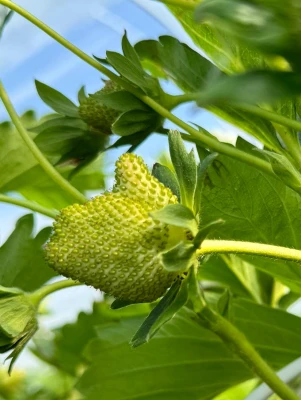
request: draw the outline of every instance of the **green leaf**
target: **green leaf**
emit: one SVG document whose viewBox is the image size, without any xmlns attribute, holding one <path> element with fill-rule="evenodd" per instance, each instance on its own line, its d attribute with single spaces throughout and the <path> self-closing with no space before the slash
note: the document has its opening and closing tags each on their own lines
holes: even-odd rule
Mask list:
<svg viewBox="0 0 301 400">
<path fill-rule="evenodd" d="M 27 291 L 32 291 L 38 288 L 48 280 L 55 275 L 55 272 L 49 268 L 44 259 L 44 255 L 42 247 L 50 235 L 51 228 L 45 228 L 38 233 L 34 238 L 33 235 L 34 222 L 32 214 L 28 214 L 18 220 L 14 231 L 0 249 L 0 284 L 7 287 L 17 287 Z"/>
<path fill-rule="evenodd" d="M 152 174 L 156 178 L 173 192 L 173 194 L 177 196 L 179 203 L 180 201 L 180 190 L 179 185 L 175 176 L 173 172 L 167 167 L 159 163 L 155 163 L 153 167 Z"/>
<path fill-rule="evenodd" d="M 263 301 L 262 290 L 259 277 L 259 273 L 252 264 L 238 257 L 232 255 L 228 256 L 215 256 L 205 259 L 205 261 L 200 264 L 198 273 L 199 279 L 210 282 L 213 285 L 223 285 L 224 288 L 228 288 L 233 294 L 242 297 L 248 298 L 257 302 L 262 303 Z M 270 297 L 264 300 L 270 301 Z"/>
<path fill-rule="evenodd" d="M 40 359 L 73 376 L 78 376 L 80 370 L 88 365 L 88 361 L 83 352 L 88 342 L 97 337 L 97 332 L 102 329 L 102 326 L 116 326 L 121 319 L 135 318 L 139 318 L 139 321 L 147 316 L 150 310 L 149 305 L 145 304 L 133 305 L 120 310 L 111 310 L 108 304 L 102 302 L 100 303 L 94 303 L 92 313 L 87 313 L 81 312 L 76 321 L 58 328 L 53 331 L 54 339 L 49 339 L 43 336 L 37 336 L 34 340 L 34 346 L 31 347 L 31 351 Z M 127 342 L 131 339 L 129 335 Z"/>
<path fill-rule="evenodd" d="M 301 196 L 286 186 L 280 181 L 266 175 L 252 167 L 221 155 L 218 160 L 208 169 L 208 174 L 203 192 L 201 221 L 205 224 L 211 222 L 221 217 L 225 222 L 219 229 L 217 234 L 210 237 L 219 239 L 258 242 L 301 249 L 301 239 L 299 234 L 301 227 L 301 219 L 297 217 L 301 206 Z M 300 265 L 292 262 L 285 262 L 258 257 L 251 257 L 243 256 L 247 260 L 257 268 L 278 279 L 295 291 L 301 292 L 301 272 Z"/>
<path fill-rule="evenodd" d="M 196 249 L 193 243 L 189 241 L 182 241 L 174 247 L 165 252 L 160 253 L 162 263 L 165 269 L 169 272 L 180 272 L 187 271 L 190 267 L 196 263 L 197 257 L 196 253 Z"/>
<path fill-rule="evenodd" d="M 154 333 L 158 331 L 159 327 L 172 318 L 177 311 L 186 303 L 187 299 L 187 290 L 186 286 L 182 283 L 181 279 L 177 279 L 173 284 L 169 290 L 154 308 L 144 321 L 140 327 L 131 340 L 131 345 L 135 348 L 145 343 L 147 343 L 154 334 Z M 181 291 L 182 287 L 184 287 L 184 297 Z M 160 325 L 157 323 L 161 321 Z M 179 294 L 180 296 L 180 302 L 179 299 Z M 170 314 L 170 309 L 172 311 Z"/>
<path fill-rule="evenodd" d="M 229 313 L 229 309 L 231 297 L 231 295 L 228 289 L 225 289 L 220 297 L 219 297 L 217 305 L 217 309 L 219 314 L 226 317 L 227 318 Z"/>
<path fill-rule="evenodd" d="M 180 134 L 178 131 L 173 131 L 169 133 L 169 142 L 170 154 L 173 165 L 175 169 L 180 188 L 180 195 L 182 204 L 193 210 L 195 190 L 196 186 L 197 173 L 197 169 L 193 150 L 188 154 L 185 147 Z"/>
<path fill-rule="evenodd" d="M 167 76 L 173 80 L 183 89 L 191 92 L 200 91 L 219 75 L 222 73 L 208 60 L 192 49 L 185 44 L 170 36 L 160 36 L 159 41 L 149 40 L 141 41 L 134 46 L 142 60 L 149 59 L 151 62 L 160 67 L 166 72 Z"/>
<path fill-rule="evenodd" d="M 299 32 L 292 21 L 298 22 L 300 18 L 300 8 L 292 2 L 286 5 L 280 3 L 276 1 L 264 1 L 259 4 L 253 1 L 249 2 L 246 1 L 238 2 L 234 0 L 204 0 L 196 9 L 195 16 L 198 21 L 208 21 L 212 22 L 221 28 L 225 33 L 237 38 L 243 42 L 265 52 L 276 54 L 290 55 L 294 60 L 298 52 L 298 36 Z M 245 18 L 247 14 L 251 18 Z"/>
<path fill-rule="evenodd" d="M 221 78 L 201 93 L 199 98 L 198 103 L 202 105 L 206 105 L 219 104 L 225 102 L 234 103 L 274 103 L 280 100 L 298 95 L 301 91 L 301 79 L 299 75 L 293 72 L 271 71 L 263 71 L 257 70 Z"/>
<path fill-rule="evenodd" d="M 185 10 L 181 7 L 169 6 L 169 8 L 195 43 L 214 63 L 220 70 L 227 73 L 240 72 L 243 66 L 240 54 L 237 54 L 237 43 L 233 43 L 229 38 L 220 31 L 218 25 L 210 25 L 205 23 L 201 24 L 197 23 L 193 11 Z M 245 48 L 243 49 L 242 54 L 246 54 Z"/>
<path fill-rule="evenodd" d="M 134 134 L 145 130 L 149 128 L 151 133 L 155 120 L 157 119 L 157 115 L 152 112 L 145 111 L 139 110 L 131 110 L 133 111 L 128 111 L 121 114 L 117 119 L 112 126 L 112 131 L 116 134 L 122 136 L 126 136 Z"/>
<path fill-rule="evenodd" d="M 233 355 L 217 336 L 199 324 L 194 313 L 184 307 L 160 330 L 146 346 L 142 346 L 132 351 L 127 342 L 142 321 L 133 317 L 113 325 L 101 325 L 96 339 L 90 342 L 86 349 L 85 354 L 90 361 L 90 365 L 78 382 L 77 388 L 87 400 L 101 400 L 105 399 L 120 400 L 154 399 L 175 400 L 200 400 L 210 399 L 227 389 L 253 377 L 252 373 L 238 357 Z M 282 311 L 261 306 L 239 299 L 231 302 L 231 317 L 236 326 L 244 333 L 269 364 L 278 369 L 300 356 L 301 348 L 300 336 L 301 322 L 300 318 Z M 118 375 L 118 386 L 115 382 Z"/>
<path fill-rule="evenodd" d="M 197 168 L 197 177 L 195 194 L 194 199 L 194 209 L 197 215 L 198 213 L 199 215 L 201 208 L 201 200 L 203 188 L 204 183 L 208 167 L 210 166 L 217 157 L 218 155 L 217 153 L 213 153 L 209 155 L 206 158 L 200 162 Z"/>
<path fill-rule="evenodd" d="M 136 67 L 141 70 L 142 73 L 144 73 L 143 69 L 140 62 L 139 58 L 134 48 L 130 43 L 127 37 L 127 33 L 125 32 L 122 39 L 122 48 L 124 56 L 134 64 L 135 66 Z"/>
<path fill-rule="evenodd" d="M 174 81 L 180 88 L 187 92 L 194 92 L 209 88 L 215 83 L 217 77 L 221 74 L 213 64 L 186 45 L 169 36 L 162 36 L 158 41 L 148 40 L 137 43 L 135 47 L 142 59 L 147 60 L 158 68 L 163 69 L 168 77 Z M 220 105 L 218 106 L 206 106 L 210 111 L 254 136 L 263 143 L 270 148 L 276 150 L 280 148 L 273 125 L 269 122 L 234 108 L 227 104 Z M 242 57 L 246 58 L 246 53 L 250 58 L 249 62 L 253 70 L 258 64 L 258 69 L 265 66 L 261 63 L 256 63 L 252 56 L 255 51 L 243 48 L 238 56 L 238 60 Z M 195 33 L 200 29 L 204 29 L 204 34 L 208 40 L 212 39 L 211 35 L 206 31 L 214 28 L 209 27 L 202 28 L 194 23 L 193 19 L 189 20 L 191 32 Z M 185 11 L 178 14 L 181 21 L 182 16 L 187 14 Z M 226 50 L 225 45 L 220 51 L 220 57 Z M 215 40 L 211 45 L 218 46 Z M 239 49 L 239 46 L 232 46 L 233 48 Z"/>
<path fill-rule="evenodd" d="M 61 93 L 43 83 L 36 80 L 36 88 L 40 97 L 47 105 L 60 114 L 70 117 L 74 118 L 78 117 L 78 110 L 77 106 Z"/>
<path fill-rule="evenodd" d="M 196 219 L 193 213 L 190 209 L 186 207 L 181 204 L 170 204 L 159 210 L 151 212 L 150 215 L 153 219 L 169 225 L 181 227 L 187 229 L 189 229 L 192 233 L 194 235 L 197 233 L 198 227 Z"/>
</svg>

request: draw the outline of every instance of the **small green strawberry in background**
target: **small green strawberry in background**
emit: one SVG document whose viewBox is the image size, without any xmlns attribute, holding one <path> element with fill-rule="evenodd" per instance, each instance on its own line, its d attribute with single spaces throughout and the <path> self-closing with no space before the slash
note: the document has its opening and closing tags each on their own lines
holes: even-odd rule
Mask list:
<svg viewBox="0 0 301 400">
<path fill-rule="evenodd" d="M 108 94 L 120 91 L 122 89 L 119 85 L 112 81 L 107 80 L 104 87 L 100 90 L 96 92 L 93 96 L 87 98 L 80 101 L 79 111 L 79 115 L 82 120 L 87 123 L 90 128 L 97 130 L 101 134 L 107 135 L 112 134 L 112 126 L 113 124 L 120 114 L 120 111 L 102 104 L 96 99 L 95 99 L 94 95 L 101 94 Z"/>
<path fill-rule="evenodd" d="M 32 126 L 30 130 L 38 135 L 33 139 L 41 151 L 51 159 L 52 163 L 56 165 L 69 164 L 75 166 L 71 176 L 92 161 L 100 154 L 110 148 L 125 145 L 130 145 L 132 151 L 151 134 L 161 128 L 163 119 L 157 114 L 132 94 L 111 80 L 105 80 L 103 88 L 95 93 L 87 96 L 83 86 L 78 93 L 78 106 L 60 92 L 36 80 L 36 87 L 39 95 L 44 102 L 56 112 L 56 114 L 50 114 L 41 124 Z M 110 143 L 113 134 L 120 136 L 114 143 Z"/>
</svg>

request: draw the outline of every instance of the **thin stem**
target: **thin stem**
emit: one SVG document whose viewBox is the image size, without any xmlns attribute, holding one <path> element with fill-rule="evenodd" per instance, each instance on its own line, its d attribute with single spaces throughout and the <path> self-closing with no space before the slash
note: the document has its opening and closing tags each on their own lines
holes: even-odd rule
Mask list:
<svg viewBox="0 0 301 400">
<path fill-rule="evenodd" d="M 198 314 L 202 321 L 205 321 L 206 326 L 217 335 L 218 335 L 225 344 L 246 363 L 253 372 L 259 377 L 283 400 L 298 400 L 299 398 L 277 375 L 269 365 L 263 360 L 259 354 L 247 339 L 246 336 L 227 320 L 207 306 Z"/>
<path fill-rule="evenodd" d="M 284 126 L 300 131 L 301 131 L 301 122 L 291 119 L 279 114 L 272 111 L 266 110 L 255 105 L 246 104 L 242 103 L 234 103 L 233 105 L 241 110 L 246 111 L 252 114 L 260 117 L 266 120 L 272 121 Z M 193 101 L 198 101 L 202 93 L 194 92 L 196 93 L 185 93 L 180 95 L 174 96 L 172 100 L 174 107 L 183 103 Z"/>
<path fill-rule="evenodd" d="M 51 218 L 55 218 L 56 217 L 58 213 L 57 211 L 48 209 L 40 205 L 30 201 L 26 200 L 13 198 L 5 195 L 0 194 L 0 202 L 3 202 L 13 204 L 18 206 L 23 207 L 38 213 L 42 214 Z"/>
<path fill-rule="evenodd" d="M 180 7 L 184 9 L 190 10 L 194 10 L 196 7 L 198 3 L 192 1 L 186 0 L 157 0 L 157 1 L 167 5 L 171 5 Z"/>
<path fill-rule="evenodd" d="M 213 240 L 205 240 L 197 251 L 197 255 L 202 255 L 218 253 L 233 253 L 238 254 L 257 255 L 280 259 L 284 260 L 289 261 L 301 262 L 301 250 L 294 249 L 280 246 L 269 245 L 260 243 L 237 241 Z"/>
<path fill-rule="evenodd" d="M 37 307 L 43 299 L 50 294 L 51 294 L 56 291 L 67 288 L 82 285 L 81 283 L 73 281 L 69 279 L 65 279 L 67 280 L 62 280 L 42 287 L 29 295 L 30 299 Z"/>
<path fill-rule="evenodd" d="M 93 67 L 132 93 L 157 112 L 161 116 L 170 120 L 189 133 L 193 137 L 212 150 L 225 154 L 255 167 L 270 175 L 275 176 L 269 163 L 255 156 L 246 153 L 226 144 L 221 143 L 215 138 L 209 137 L 193 128 L 178 118 L 151 98 L 145 95 L 138 89 L 134 87 L 130 83 L 123 80 L 117 75 L 107 68 L 102 65 L 94 59 L 83 52 L 60 35 L 24 9 L 8 0 L 0 0 L 0 4 L 12 9 L 34 24 L 66 48 Z"/>
<path fill-rule="evenodd" d="M 57 172 L 57 171 L 45 157 L 28 134 L 22 123 L 11 102 L 7 94 L 1 81 L 0 82 L 0 97 L 17 130 L 29 149 L 36 159 L 40 165 L 52 180 L 66 192 L 74 198 L 78 202 L 83 203 L 87 201 L 86 197 L 82 194 Z"/>
<path fill-rule="evenodd" d="M 277 113 L 267 110 L 264 109 L 257 106 L 246 104 L 239 104 L 235 103 L 235 107 L 239 108 L 243 110 L 263 118 L 264 119 L 278 123 L 281 125 L 300 131 L 301 129 L 301 122 L 286 117 Z"/>
<path fill-rule="evenodd" d="M 219 141 L 215 137 L 208 136 L 201 132 L 195 129 L 177 117 L 159 104 L 154 100 L 146 96 L 143 97 L 147 97 L 147 99 L 139 97 L 154 110 L 159 114 L 173 122 L 180 127 L 190 134 L 192 138 L 201 142 L 203 146 L 205 145 L 212 150 L 229 156 L 252 166 L 259 169 L 264 172 L 275 177 L 275 175 L 270 164 L 263 160 L 250 154 L 244 152 L 238 149 L 231 145 L 225 144 Z"/>
</svg>

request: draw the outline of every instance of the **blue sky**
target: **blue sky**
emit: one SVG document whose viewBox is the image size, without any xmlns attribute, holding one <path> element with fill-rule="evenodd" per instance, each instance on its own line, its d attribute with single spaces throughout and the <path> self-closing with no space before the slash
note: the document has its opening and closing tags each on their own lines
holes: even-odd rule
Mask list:
<svg viewBox="0 0 301 400">
<path fill-rule="evenodd" d="M 125 28 L 132 43 L 144 39 L 157 38 L 161 35 L 171 34 L 195 49 L 193 42 L 163 5 L 151 0 L 79 0 L 61 0 L 57 2 L 50 0 L 18 0 L 17 3 L 28 10 L 90 55 L 105 56 L 105 50 L 120 50 L 121 38 Z M 0 76 L 19 114 L 33 108 L 40 116 L 50 111 L 37 95 L 33 79 L 37 79 L 57 89 L 76 102 L 76 95 L 79 88 L 84 84 L 88 93 L 92 93 L 100 89 L 102 76 L 94 69 L 79 59 L 18 15 L 14 15 L 6 30 L 0 43 Z M 48 304 L 53 313 L 51 317 L 44 318 L 44 324 L 51 327 L 74 319 L 80 309 L 89 310 L 93 299 L 98 298 L 98 293 L 91 289 L 82 287 L 68 290 L 52 296 Z M 226 138 L 235 130 L 229 130 L 229 125 L 219 122 L 216 118 L 201 110 L 197 111 L 193 105 L 180 107 L 176 111 L 177 115 L 189 121 L 193 120 L 209 130 L 219 133 Z M 16 219 L 25 214 L 26 210 L 5 204 L 0 204 L 0 243 L 4 242 L 8 234 L 13 230 Z M 159 153 L 167 148 L 165 139 L 155 135 L 137 150 L 150 165 Z M 106 155 L 108 165 L 112 165 L 120 153 L 119 149 Z M 37 230 L 50 223 L 49 219 L 37 215 Z M 19 362 L 20 366 L 32 361 L 26 352 Z M 7 113 L 0 103 L 0 121 L 7 120 Z M 165 83 L 164 87 L 171 92 L 175 92 L 175 86 Z M 166 127 L 173 127 L 168 122 Z"/>
</svg>

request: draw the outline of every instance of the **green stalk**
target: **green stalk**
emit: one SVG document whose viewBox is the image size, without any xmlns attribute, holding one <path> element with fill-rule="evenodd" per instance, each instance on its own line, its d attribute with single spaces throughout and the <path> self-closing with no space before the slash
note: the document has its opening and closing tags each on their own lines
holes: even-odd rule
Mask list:
<svg viewBox="0 0 301 400">
<path fill-rule="evenodd" d="M 38 307 L 41 302 L 44 298 L 50 294 L 54 293 L 56 291 L 67 288 L 82 285 L 81 283 L 73 281 L 69 279 L 65 279 L 67 280 L 62 280 L 42 287 L 38 289 L 34 292 L 28 295 L 31 301 Z"/>
<path fill-rule="evenodd" d="M 301 262 L 301 250 L 294 249 L 280 246 L 269 245 L 260 243 L 237 241 L 215 240 L 205 240 L 197 251 L 197 254 L 201 256 L 202 255 L 220 253 L 230 253 L 239 254 L 256 255 L 263 256 L 280 259 L 284 260 L 289 261 Z"/>
<path fill-rule="evenodd" d="M 292 391 L 277 375 L 273 370 L 262 358 L 251 344 L 243 333 L 242 333 L 226 319 L 211 309 L 206 305 L 198 314 L 203 323 L 204 320 L 206 326 L 213 332 L 236 354 L 244 361 L 255 374 L 259 377 L 283 400 L 300 400 L 297 394 Z"/>
<path fill-rule="evenodd" d="M 197 3 L 193 1 L 185 0 L 157 0 L 157 1 L 167 5 L 176 6 L 180 7 L 187 10 L 194 10 L 196 7 L 198 3 Z"/>
<path fill-rule="evenodd" d="M 30 210 L 34 211 L 54 219 L 57 215 L 58 213 L 57 211 L 48 209 L 36 203 L 26 200 L 13 198 L 5 195 L 0 194 L 0 202 L 3 202 L 12 204 L 29 209 Z"/>
<path fill-rule="evenodd" d="M 275 176 L 269 163 L 255 156 L 246 153 L 232 146 L 219 142 L 215 137 L 209 137 L 195 129 L 178 118 L 154 100 L 143 94 L 137 89 L 104 66 L 72 44 L 38 19 L 21 7 L 8 0 L 0 0 L 0 4 L 1 4 L 15 11 L 31 22 L 77 56 L 102 73 L 119 84 L 137 97 L 163 117 L 168 119 L 189 133 L 193 137 L 212 150 L 232 157 L 255 167 L 270 175 Z"/>
<path fill-rule="evenodd" d="M 24 127 L 9 98 L 7 94 L 1 81 L 0 82 L 0 96 L 7 111 L 18 132 L 33 155 L 49 177 L 60 187 L 67 193 L 74 198 L 74 200 L 78 202 L 83 203 L 87 201 L 86 197 L 82 194 L 57 172 L 57 171 L 45 157 L 36 145 L 29 135 L 27 131 Z"/>
<path fill-rule="evenodd" d="M 233 103 L 233 106 L 247 112 L 260 117 L 266 120 L 275 122 L 281 125 L 286 126 L 295 130 L 300 131 L 301 129 L 301 122 L 291 119 L 279 114 L 272 111 L 266 110 L 255 105 L 237 103 Z M 172 101 L 174 107 L 183 103 L 193 101 L 198 101 L 202 93 L 194 92 L 196 93 L 186 93 L 176 96 L 172 96 L 171 103 Z"/>
</svg>

